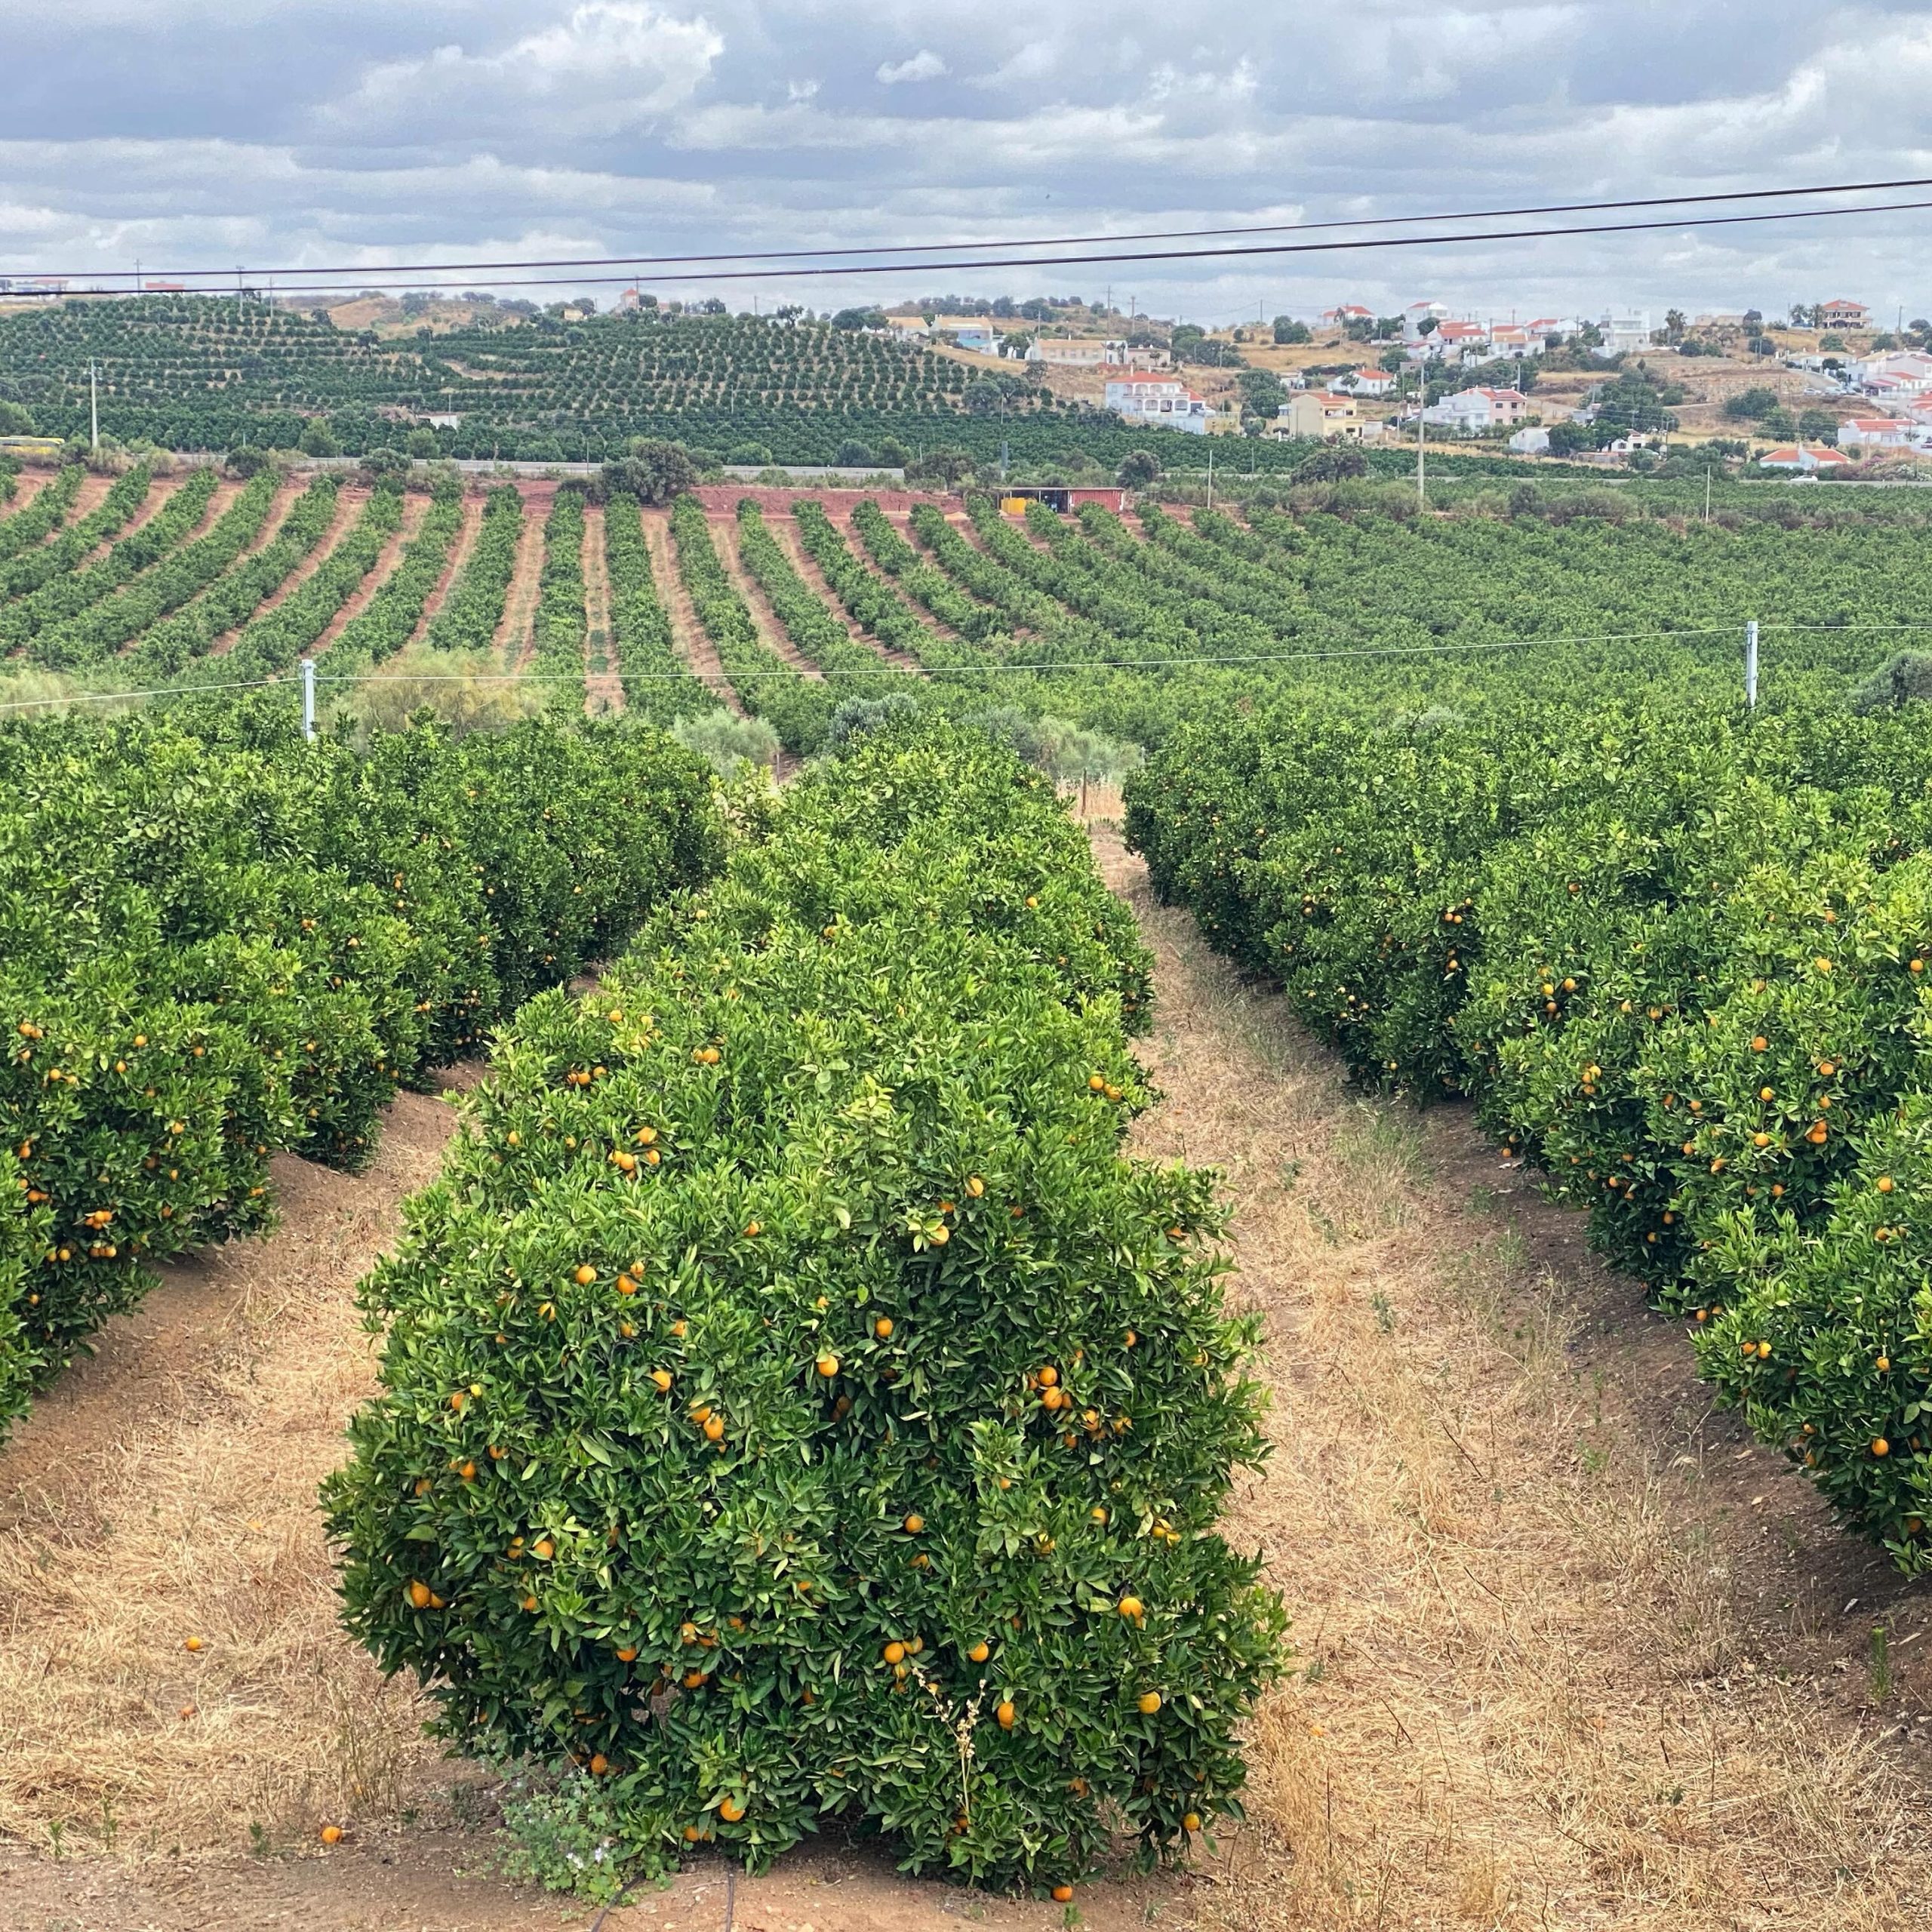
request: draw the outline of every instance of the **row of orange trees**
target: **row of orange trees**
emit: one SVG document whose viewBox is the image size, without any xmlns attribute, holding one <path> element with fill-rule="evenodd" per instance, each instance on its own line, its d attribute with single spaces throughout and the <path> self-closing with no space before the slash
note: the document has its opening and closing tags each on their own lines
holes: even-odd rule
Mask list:
<svg viewBox="0 0 1932 1932">
<path fill-rule="evenodd" d="M 467 1052 L 530 991 L 566 977 L 621 937 L 663 891 L 705 875 L 720 856 L 710 783 L 695 759 L 651 733 L 539 724 L 455 742 L 434 729 L 305 745 L 285 697 L 88 724 L 65 718 L 0 728 L 5 836 L 0 839 L 0 1184 L 11 1206 L 0 1221 L 0 1427 L 100 1321 L 142 1291 L 152 1266 L 195 1245 L 260 1227 L 270 1212 L 269 1158 L 284 1149 L 352 1168 L 368 1156 L 381 1103 L 429 1068 Z"/>
<path fill-rule="evenodd" d="M 1801 705 L 1758 713 L 1638 702 L 1604 707 L 1507 706 L 1480 724 L 1444 715 L 1394 728 L 1309 709 L 1183 730 L 1129 784 L 1129 830 L 1162 897 L 1190 904 L 1212 942 L 1280 983 L 1306 1021 L 1339 1046 L 1359 1078 L 1427 1097 L 1469 1095 L 1497 1141 L 1540 1167 L 1558 1196 L 1587 1210 L 1592 1242 L 1691 1328 L 1703 1371 L 1908 1571 L 1932 1568 L 1932 1329 L 1923 1298 L 1932 1244 L 1924 1063 L 1932 974 L 1932 748 L 1915 716 Z"/>
<path fill-rule="evenodd" d="M 894 1834 L 909 1866 L 1063 1887 L 1124 1827 L 1156 1854 L 1237 1805 L 1237 1730 L 1277 1662 L 1281 1611 L 1215 1527 L 1234 1468 L 1260 1455 L 1257 1392 L 1240 1367 L 1253 1333 L 1223 1309 L 1211 1176 L 1126 1158 L 1122 1137 L 1149 1091 L 1127 1044 L 1148 1015 L 1149 959 L 1044 780 L 984 739 L 931 719 L 870 732 L 796 780 L 711 888 L 661 907 L 591 995 L 540 995 L 506 1032 L 442 1179 L 411 1205 L 403 1245 L 365 1284 L 366 1305 L 389 1324 L 380 1393 L 352 1424 L 353 1460 L 328 1486 L 331 1531 L 344 1547 L 349 1622 L 386 1666 L 417 1671 L 459 1745 L 573 1764 L 617 1874 L 660 1869 L 699 1841 L 762 1863 L 832 1816 Z"/>
</svg>

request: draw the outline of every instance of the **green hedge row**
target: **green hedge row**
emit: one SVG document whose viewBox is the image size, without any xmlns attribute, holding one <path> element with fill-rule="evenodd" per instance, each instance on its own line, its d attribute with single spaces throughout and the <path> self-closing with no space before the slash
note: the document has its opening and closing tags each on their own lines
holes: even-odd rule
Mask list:
<svg viewBox="0 0 1932 1932">
<path fill-rule="evenodd" d="M 720 835 L 710 781 L 696 760 L 652 734 L 534 724 L 454 743 L 433 730 L 305 745 L 289 698 L 224 708 L 0 726 L 0 1142 L 9 1152 L 4 1181 L 21 1210 L 0 1221 L 0 1425 L 104 1317 L 140 1292 L 149 1263 L 261 1225 L 269 1209 L 268 1158 L 283 1149 L 352 1166 L 368 1156 L 380 1104 L 423 1069 L 467 1051 L 528 992 L 571 975 L 626 933 L 659 894 L 703 877 L 717 861 Z"/>
<path fill-rule="evenodd" d="M 1233 1469 L 1261 1455 L 1257 1392 L 1239 1370 L 1254 1331 L 1224 1312 L 1211 1175 L 1124 1158 L 1123 1134 L 1149 1093 L 1126 1042 L 1147 1017 L 1149 958 L 1044 780 L 978 737 L 934 722 L 874 732 L 801 777 L 711 890 L 660 910 L 590 996 L 542 995 L 506 1034 L 443 1178 L 411 1204 L 405 1242 L 365 1284 L 368 1306 L 389 1324 L 380 1394 L 352 1425 L 354 1459 L 327 1490 L 351 1626 L 386 1667 L 417 1672 L 458 1745 L 573 1762 L 602 1790 L 617 1870 L 660 1869 L 700 1840 L 761 1864 L 832 1817 L 891 1833 L 908 1866 L 1048 1887 L 1077 1878 L 1118 1829 L 1164 1850 L 1238 1802 L 1239 1728 L 1278 1663 L 1281 1606 L 1215 1529 Z"/>
<path fill-rule="evenodd" d="M 1469 1094 L 1496 1140 L 1537 1164 L 1558 1196 L 1588 1211 L 1592 1244 L 1690 1324 L 1704 1371 L 1907 1570 L 1932 1569 L 1932 1429 L 1924 1424 L 1932 1349 L 1921 1306 L 1924 1173 L 1918 1158 L 1932 973 L 1932 744 L 1911 712 L 1857 717 L 1826 704 L 1743 713 L 1641 702 L 1620 707 L 1512 709 L 1481 725 L 1444 718 L 1397 729 L 1306 711 L 1183 731 L 1128 785 L 1128 831 L 1162 897 L 1190 904 L 1212 943 L 1279 981 L 1306 1022 L 1339 1046 L 1359 1077 L 1420 1095 Z"/>
</svg>

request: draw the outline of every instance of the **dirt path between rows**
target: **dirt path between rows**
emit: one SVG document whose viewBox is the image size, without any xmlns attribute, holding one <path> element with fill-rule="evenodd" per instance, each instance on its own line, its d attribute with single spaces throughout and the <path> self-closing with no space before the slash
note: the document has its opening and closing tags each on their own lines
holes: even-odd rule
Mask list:
<svg viewBox="0 0 1932 1932">
<path fill-rule="evenodd" d="M 709 520 L 711 537 L 727 572 L 745 602 L 762 642 L 800 676 L 817 681 L 823 681 L 823 669 L 803 655 L 792 642 L 761 586 L 744 565 L 739 541 L 739 528 L 734 517 L 712 517 Z"/>
<path fill-rule="evenodd" d="M 670 624 L 673 647 L 696 677 L 706 684 L 720 702 L 737 715 L 746 715 L 743 703 L 726 677 L 721 659 L 700 623 L 678 565 L 668 514 L 646 509 L 641 514 L 641 528 L 657 589 Z"/>
<path fill-rule="evenodd" d="M 550 507 L 548 499 L 540 501 L 526 495 L 511 581 L 506 593 L 503 611 L 492 646 L 501 653 L 506 669 L 523 671 L 534 653 L 534 627 L 545 546 L 544 525 Z"/>
<path fill-rule="evenodd" d="M 1140 1152 L 1223 1166 L 1233 1209 L 1232 1302 L 1260 1317 L 1272 1460 L 1237 1486 L 1228 1532 L 1237 1548 L 1260 1548 L 1294 1617 L 1294 1670 L 1253 1727 L 1250 1826 L 1229 1834 L 1197 1922 L 1246 1932 L 1458 1927 L 1724 1932 L 1772 1926 L 1890 1932 L 1926 1909 L 1923 1862 L 1898 1855 L 1924 1839 L 1931 1668 L 1914 1646 L 1932 1616 L 1877 1554 L 1839 1531 L 1786 1462 L 1712 1411 L 1682 1334 L 1586 1252 L 1580 1217 L 1555 1208 L 1477 1136 L 1466 1109 L 1416 1112 L 1350 1093 L 1332 1056 L 1204 949 L 1189 918 L 1151 903 L 1141 866 L 1106 831 L 1095 841 L 1109 880 L 1133 907 L 1156 955 L 1155 1032 L 1143 1051 L 1165 1100 L 1136 1127 Z M 1889 1674 L 1869 1668 L 1874 1621 L 1888 1629 Z"/>
<path fill-rule="evenodd" d="M 832 519 L 860 565 L 875 581 L 898 597 L 922 623 L 941 636 L 970 648 L 979 648 L 931 611 L 877 562 L 850 517 L 844 521 Z M 895 526 L 897 534 L 918 548 L 912 537 L 909 518 L 900 520 Z M 932 569 L 938 568 L 930 557 L 921 552 L 922 558 Z"/>
<path fill-rule="evenodd" d="M 465 497 L 462 521 L 441 575 L 427 599 L 408 645 L 412 648 L 426 638 L 429 626 L 441 610 L 460 571 L 466 565 L 480 531 L 485 500 L 481 497 L 472 494 Z"/>
<path fill-rule="evenodd" d="M 1260 1549 L 1294 1617 L 1293 1670 L 1251 1727 L 1250 1815 L 1183 1874 L 1108 1878 L 1080 1889 L 1078 1924 L 1093 1932 L 1160 1925 L 1211 1932 L 1897 1932 L 1924 1912 L 1926 1605 L 1827 1521 L 1808 1486 L 1707 1405 L 1681 1337 L 1583 1252 L 1578 1218 L 1552 1208 L 1450 1107 L 1423 1116 L 1355 1094 L 1271 994 L 1242 986 L 1180 915 L 1149 903 L 1140 868 L 1103 826 L 1096 852 L 1156 952 L 1155 1029 L 1140 1050 L 1164 1097 L 1135 1127 L 1137 1152 L 1221 1166 L 1232 1209 L 1230 1302 L 1258 1317 L 1272 1460 L 1237 1482 L 1226 1527 L 1237 1548 Z M 373 1372 L 351 1285 L 395 1235 L 400 1196 L 431 1176 L 453 1121 L 439 1099 L 403 1096 L 364 1177 L 277 1161 L 282 1231 L 183 1267 L 45 1396 L 0 1457 L 0 1866 L 10 1924 L 100 1931 L 550 1932 L 588 1915 L 491 1875 L 492 1783 L 420 1740 L 413 1693 L 383 1680 L 339 1632 L 313 1495 Z M 990 1899 L 898 1876 L 878 1847 L 827 1839 L 733 1887 L 735 1932 L 935 1932 L 961 1921 L 1037 1932 L 1075 1922 L 1045 1903 Z M 708 1858 L 608 1917 L 605 1932 L 712 1932 L 725 1922 L 726 1874 Z M 1889 1631 L 1888 1675 L 1871 1668 L 1873 1621 Z M 315 1842 L 322 1819 L 350 1827 L 333 1852 Z"/>
<path fill-rule="evenodd" d="M 429 503 L 426 497 L 407 497 L 398 527 L 385 541 L 369 571 L 304 655 L 319 656 L 328 650 L 346 627 L 368 606 L 395 569 L 405 546 L 415 536 L 428 512 Z"/>
<path fill-rule="evenodd" d="M 213 642 L 208 655 L 218 656 L 228 653 L 248 626 L 275 608 L 316 573 L 340 541 L 370 494 L 365 488 L 347 487 L 338 491 L 331 522 L 320 540 L 281 581 L 238 624 Z"/>
<path fill-rule="evenodd" d="M 922 668 L 910 654 L 891 648 L 851 617 L 805 546 L 795 521 L 789 518 L 768 517 L 767 527 L 800 577 L 831 615 L 841 623 L 851 639 L 875 653 L 894 668 L 917 672 Z M 850 543 L 853 537 L 848 525 L 842 531 Z"/>
<path fill-rule="evenodd" d="M 623 689 L 616 668 L 615 650 L 611 632 L 611 608 L 605 531 L 605 511 L 602 505 L 586 506 L 583 558 L 586 596 L 585 678 L 586 709 L 590 715 L 622 712 L 625 704 Z"/>
</svg>

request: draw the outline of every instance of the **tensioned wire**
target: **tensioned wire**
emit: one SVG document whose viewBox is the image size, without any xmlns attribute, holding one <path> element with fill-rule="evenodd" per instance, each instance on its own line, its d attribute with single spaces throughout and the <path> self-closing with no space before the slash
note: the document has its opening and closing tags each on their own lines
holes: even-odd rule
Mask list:
<svg viewBox="0 0 1932 1932">
<path fill-rule="evenodd" d="M 931 666 L 912 670 L 881 662 L 878 669 L 827 671 L 815 680 L 789 668 L 745 672 L 737 678 L 712 678 L 687 669 L 617 674 L 620 681 L 695 682 L 714 689 L 731 689 L 743 683 L 771 678 L 813 681 L 886 678 L 925 681 L 949 675 L 969 678 L 1011 673 L 1046 674 L 1111 669 L 1148 670 L 1432 656 L 1532 648 L 1664 641 L 1716 637 L 1740 638 L 1744 626 L 1734 624 L 1634 633 L 1600 633 L 1434 645 L 1287 653 L 1210 655 L 1127 660 L 1090 658 L 1028 663 L 990 661 L 983 665 Z M 217 691 L 300 686 L 293 674 L 205 685 L 182 685 L 83 693 L 0 703 L 0 712 L 66 704 L 156 697 L 189 697 Z M 328 673 L 318 671 L 316 685 L 453 682 L 541 685 L 578 683 L 572 674 L 401 672 Z M 1932 624 L 1809 624 L 1760 623 L 1759 636 L 1792 632 L 1881 633 L 1932 631 Z"/>
</svg>

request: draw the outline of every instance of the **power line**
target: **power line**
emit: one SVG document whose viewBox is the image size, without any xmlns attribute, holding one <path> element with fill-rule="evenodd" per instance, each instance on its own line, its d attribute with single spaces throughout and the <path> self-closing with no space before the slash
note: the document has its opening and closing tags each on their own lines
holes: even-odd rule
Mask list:
<svg viewBox="0 0 1932 1932">
<path fill-rule="evenodd" d="M 1423 248 L 1458 244 L 1527 241 L 1837 217 L 1855 214 L 1910 211 L 1932 208 L 1932 199 L 1897 203 L 1640 222 L 1575 225 L 1557 228 L 1436 233 L 1419 236 L 1385 236 L 1314 243 L 1255 245 L 1201 250 L 1118 251 L 1082 256 L 1041 255 L 1007 257 L 919 265 L 935 270 L 971 270 L 1022 266 L 1081 267 L 1123 263 L 1187 262 Z M 904 274 L 905 264 L 870 263 L 826 267 L 733 269 L 654 279 L 700 284 Z M 469 289 L 632 286 L 635 275 L 466 279 L 463 281 L 430 285 L 430 293 Z M 358 289 L 381 285 L 397 278 L 374 276 L 357 284 Z M 305 288 L 303 294 L 355 293 L 355 289 Z"/>
<path fill-rule="evenodd" d="M 970 250 L 1071 248 L 1130 242 L 1197 240 L 1375 227 L 1394 227 L 1789 198 L 1932 186 L 1930 177 L 1534 205 L 1411 216 L 1364 217 L 1319 221 L 909 245 L 844 246 L 812 249 L 749 250 L 709 254 L 466 260 L 386 265 L 281 268 L 254 272 L 261 277 L 362 276 L 361 286 L 402 275 L 521 269 L 622 267 L 638 269 L 740 262 L 826 260 L 841 257 L 958 254 Z M 173 279 L 226 277 L 227 269 L 186 269 L 149 271 Z M 46 272 L 48 279 L 86 280 L 99 270 Z M 913 268 L 975 266 L 971 260 L 961 264 L 907 263 Z M 1163 259 L 1166 257 L 1095 256 L 1088 260 Z M 306 286 L 291 293 L 315 293 Z"/>
<path fill-rule="evenodd" d="M 1020 663 L 1004 660 L 975 666 L 926 666 L 913 670 L 881 660 L 878 669 L 826 670 L 821 679 L 891 678 L 923 681 L 946 676 L 1079 672 L 1094 669 L 1158 670 L 1451 655 L 1512 650 L 1656 642 L 1736 636 L 1741 628 L 1736 623 L 1629 633 L 1594 633 L 1337 650 L 1140 658 L 1084 658 Z M 191 697 L 215 691 L 297 687 L 291 678 L 272 675 L 261 679 L 66 694 L 0 703 L 0 712 L 83 703 L 106 703 L 158 697 Z M 443 682 L 538 685 L 575 684 L 578 679 L 569 674 L 371 672 L 334 674 L 318 671 L 317 685 L 419 684 Z M 712 689 L 731 690 L 747 681 L 801 678 L 803 674 L 788 667 L 724 677 L 685 669 L 619 674 L 620 681 L 695 681 Z M 1932 631 L 1929 624 L 1809 624 L 1767 622 L 1759 624 L 1760 633 L 1838 632 L 1868 634 Z"/>
</svg>

